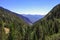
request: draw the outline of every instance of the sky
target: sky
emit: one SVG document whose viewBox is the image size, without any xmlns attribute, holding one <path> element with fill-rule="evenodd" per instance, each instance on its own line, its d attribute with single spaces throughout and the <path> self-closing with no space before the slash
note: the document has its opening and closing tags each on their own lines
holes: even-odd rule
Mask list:
<svg viewBox="0 0 60 40">
<path fill-rule="evenodd" d="M 52 8 L 58 4 L 60 4 L 60 0 L 0 0 L 0 6 L 9 10 L 15 12 L 19 14 L 25 14 L 38 15 L 46 15 Z"/>
</svg>

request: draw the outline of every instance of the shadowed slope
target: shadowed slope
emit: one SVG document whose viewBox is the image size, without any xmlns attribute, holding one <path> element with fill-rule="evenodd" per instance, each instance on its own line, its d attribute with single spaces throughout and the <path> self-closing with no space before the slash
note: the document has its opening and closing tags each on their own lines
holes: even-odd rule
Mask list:
<svg viewBox="0 0 60 40">
<path fill-rule="evenodd" d="M 55 6 L 45 17 L 38 21 L 34 23 L 33 27 L 31 28 L 35 30 L 32 31 L 35 31 L 34 35 L 35 33 L 34 38 L 36 35 L 36 39 L 41 40 L 45 40 L 45 36 L 47 40 L 47 36 L 54 35 L 52 34 L 60 33 L 60 4 L 59 4 Z M 52 40 L 54 39 L 53 37 Z"/>
<path fill-rule="evenodd" d="M 10 10 L 4 9 L 4 8 L 0 7 L 0 27 L 1 29 L 0 29 L 0 35 L 2 36 L 0 38 L 1 40 L 23 40 L 23 39 L 27 39 L 28 37 L 25 38 L 25 36 L 27 32 L 26 31 L 29 29 L 28 27 L 29 27 L 29 24 L 27 22 L 25 22 L 25 20 L 23 20 L 23 18 L 16 16 L 16 13 L 9 11 Z M 7 32 L 6 31 L 8 30 L 6 28 L 8 28 L 9 29 L 9 33 L 8 34 L 6 34 Z M 27 36 L 28 36 L 28 35 Z"/>
</svg>

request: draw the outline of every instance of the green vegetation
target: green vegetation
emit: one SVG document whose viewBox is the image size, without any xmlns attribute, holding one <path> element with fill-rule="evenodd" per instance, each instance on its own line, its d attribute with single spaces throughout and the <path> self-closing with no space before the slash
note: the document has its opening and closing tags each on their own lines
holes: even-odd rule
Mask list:
<svg viewBox="0 0 60 40">
<path fill-rule="evenodd" d="M 0 40 L 24 40 L 26 34 L 27 34 L 27 30 L 29 30 L 29 24 L 25 22 L 22 18 L 19 18 L 18 15 L 17 17 L 15 13 L 10 11 L 3 8 L 0 8 L 0 33 L 1 37 L 0 35 Z M 4 28 L 8 28 L 9 29 L 9 33 L 7 35 L 6 33 L 7 29 L 6 31 Z M 29 35 L 27 35 L 27 36 L 28 36 Z"/>
<path fill-rule="evenodd" d="M 37 34 L 33 33 L 36 35 L 37 35 L 38 40 L 60 40 L 60 36 L 59 38 L 60 32 L 60 4 L 56 6 L 45 16 L 45 17 L 35 23 L 34 22 L 33 28 L 34 26 L 35 31 L 39 32 L 39 34 L 35 33 Z M 37 29 L 37 27 L 38 27 L 38 28 Z"/>
<path fill-rule="evenodd" d="M 1 37 L 0 35 L 0 40 L 60 40 L 60 4 L 59 4 L 53 8 L 45 17 L 40 20 L 39 20 L 32 25 L 32 26 L 27 23 L 21 18 L 19 18 L 18 15 L 17 17 L 15 13 L 10 11 L 3 8 L 0 8 L 0 33 Z M 6 30 L 3 28 L 8 28 L 9 29 L 9 33 L 6 33 Z"/>
</svg>

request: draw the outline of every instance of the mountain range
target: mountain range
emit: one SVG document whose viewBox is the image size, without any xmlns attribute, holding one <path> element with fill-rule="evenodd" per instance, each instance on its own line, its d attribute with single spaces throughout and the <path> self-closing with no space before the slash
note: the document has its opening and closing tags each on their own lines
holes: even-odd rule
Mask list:
<svg viewBox="0 0 60 40">
<path fill-rule="evenodd" d="M 29 15 L 23 14 L 13 13 L 17 15 L 15 16 L 19 16 L 18 17 L 23 19 L 23 20 L 29 24 L 32 24 L 38 20 L 44 17 L 44 15 Z M 2 7 L 0 7 L 0 9 L 5 9 L 3 10 L 10 11 Z"/>
<path fill-rule="evenodd" d="M 34 15 L 26 14 L 28 15 L 25 14 L 21 14 L 26 17 L 33 23 L 44 17 L 46 15 Z"/>
<path fill-rule="evenodd" d="M 31 25 L 35 22 L 44 17 L 44 15 L 33 15 L 21 14 L 16 14 L 17 16 L 23 18 L 27 23 Z"/>
<path fill-rule="evenodd" d="M 0 34 L 1 36 L 0 36 L 0 40 L 60 40 L 60 4 L 56 5 L 55 7 L 53 7 L 53 9 L 52 8 L 50 12 L 49 11 L 47 15 L 41 17 L 41 19 L 39 18 L 39 20 L 37 21 L 37 20 L 34 20 L 34 21 L 30 19 L 33 19 L 36 16 L 37 17 L 36 15 L 32 18 L 31 15 L 30 16 L 29 15 L 20 15 L 20 14 L 15 13 L 4 8 L 0 7 Z M 38 19 L 38 18 L 35 18 L 35 19 Z M 29 24 L 32 23 L 32 25 Z M 33 21 L 33 22 L 32 22 Z M 36 22 L 35 21 L 36 21 Z"/>
</svg>

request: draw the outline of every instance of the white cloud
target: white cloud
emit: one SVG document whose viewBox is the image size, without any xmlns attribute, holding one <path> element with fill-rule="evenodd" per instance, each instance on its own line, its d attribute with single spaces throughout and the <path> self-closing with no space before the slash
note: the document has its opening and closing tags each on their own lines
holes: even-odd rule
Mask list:
<svg viewBox="0 0 60 40">
<path fill-rule="evenodd" d="M 46 10 L 21 10 L 17 12 L 20 14 L 26 14 L 37 15 L 46 15 L 48 11 Z"/>
<path fill-rule="evenodd" d="M 49 9 L 43 8 L 45 9 L 40 8 L 42 9 L 20 9 L 10 10 L 13 11 L 19 14 L 26 14 L 37 15 L 46 15 L 49 11 Z"/>
</svg>

